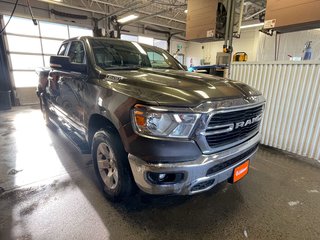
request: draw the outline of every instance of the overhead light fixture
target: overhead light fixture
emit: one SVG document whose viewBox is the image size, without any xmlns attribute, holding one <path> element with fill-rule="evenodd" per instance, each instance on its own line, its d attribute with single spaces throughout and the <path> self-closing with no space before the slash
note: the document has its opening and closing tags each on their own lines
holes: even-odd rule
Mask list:
<svg viewBox="0 0 320 240">
<path fill-rule="evenodd" d="M 119 23 L 123 23 L 131 21 L 138 18 L 138 15 L 131 14 L 131 15 L 126 16 L 119 19 L 118 20 Z"/>
<path fill-rule="evenodd" d="M 184 9 L 184 13 L 188 13 L 188 12 L 187 8 L 185 11 Z"/>
<path fill-rule="evenodd" d="M 257 27 L 262 26 L 265 24 L 263 23 L 257 23 L 255 24 L 245 25 L 240 27 L 240 29 L 243 29 Z"/>
</svg>

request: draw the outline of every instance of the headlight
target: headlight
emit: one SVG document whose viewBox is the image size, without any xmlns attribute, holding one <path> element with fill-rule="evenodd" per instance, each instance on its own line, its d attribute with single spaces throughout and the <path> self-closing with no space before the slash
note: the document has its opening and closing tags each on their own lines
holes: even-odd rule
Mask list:
<svg viewBox="0 0 320 240">
<path fill-rule="evenodd" d="M 190 135 L 197 121 L 201 114 L 188 113 L 178 112 L 171 112 L 158 110 L 155 108 L 150 108 L 138 105 L 132 110 L 132 117 L 133 127 L 136 132 L 141 135 L 154 136 L 158 137 L 181 138 L 188 138 Z"/>
</svg>

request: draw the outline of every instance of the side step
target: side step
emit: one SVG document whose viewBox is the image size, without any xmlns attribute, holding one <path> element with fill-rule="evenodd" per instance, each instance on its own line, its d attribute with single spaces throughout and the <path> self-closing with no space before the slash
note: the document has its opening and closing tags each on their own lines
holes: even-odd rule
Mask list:
<svg viewBox="0 0 320 240">
<path fill-rule="evenodd" d="M 80 152 L 83 154 L 90 154 L 91 152 L 89 147 L 86 141 L 85 141 L 71 128 L 66 124 L 63 123 L 57 119 L 56 118 L 56 117 L 51 115 L 50 118 L 50 119 L 55 125 L 61 129 L 64 134 L 79 151 Z"/>
</svg>

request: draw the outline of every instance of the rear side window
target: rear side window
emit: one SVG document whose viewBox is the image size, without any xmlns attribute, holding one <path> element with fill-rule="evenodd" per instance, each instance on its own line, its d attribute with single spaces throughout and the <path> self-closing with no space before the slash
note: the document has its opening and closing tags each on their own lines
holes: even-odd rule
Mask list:
<svg viewBox="0 0 320 240">
<path fill-rule="evenodd" d="M 59 50 L 57 55 L 63 55 L 61 56 L 65 55 L 68 44 L 69 43 L 65 43 L 63 44 L 62 44 Z"/>
<path fill-rule="evenodd" d="M 85 63 L 85 53 L 83 45 L 80 41 L 75 41 L 73 42 L 72 42 L 68 52 L 68 56 L 70 57 L 70 62 L 75 63 Z"/>
</svg>

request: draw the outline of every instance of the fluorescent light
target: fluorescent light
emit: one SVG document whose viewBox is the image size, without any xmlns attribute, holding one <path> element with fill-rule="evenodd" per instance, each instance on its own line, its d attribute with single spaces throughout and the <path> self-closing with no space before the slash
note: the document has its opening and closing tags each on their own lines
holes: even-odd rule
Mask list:
<svg viewBox="0 0 320 240">
<path fill-rule="evenodd" d="M 257 23 L 255 24 L 245 25 L 240 27 L 240 29 L 243 29 L 257 27 L 262 26 L 265 24 L 263 23 Z"/>
<path fill-rule="evenodd" d="M 138 16 L 133 14 L 131 15 L 130 15 L 123 17 L 118 20 L 119 23 L 123 23 L 134 20 L 134 19 L 138 18 Z"/>
</svg>

